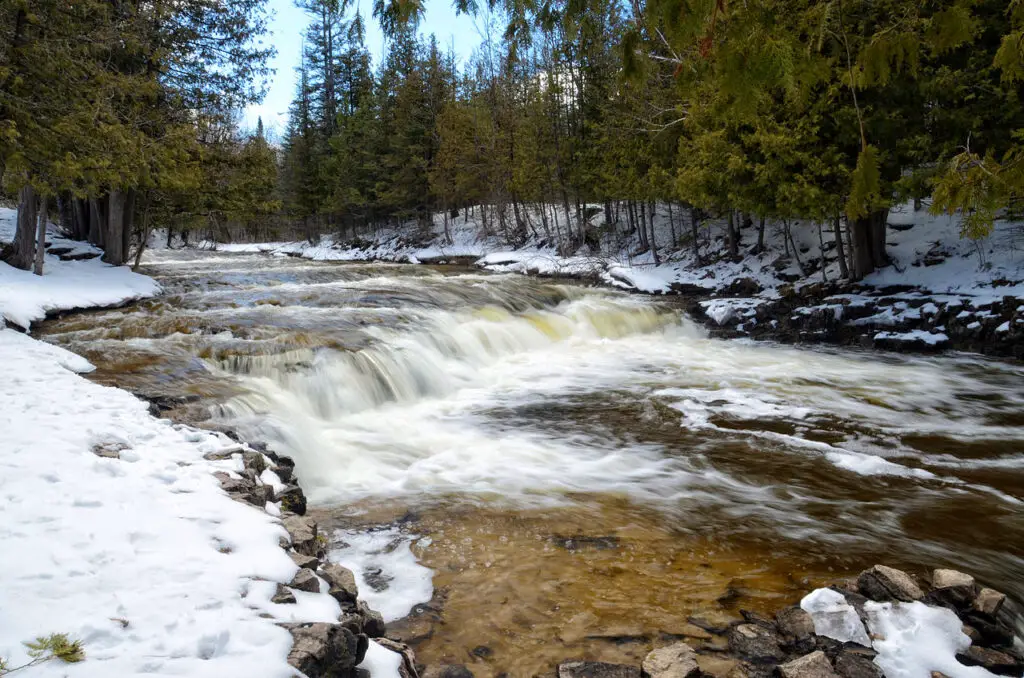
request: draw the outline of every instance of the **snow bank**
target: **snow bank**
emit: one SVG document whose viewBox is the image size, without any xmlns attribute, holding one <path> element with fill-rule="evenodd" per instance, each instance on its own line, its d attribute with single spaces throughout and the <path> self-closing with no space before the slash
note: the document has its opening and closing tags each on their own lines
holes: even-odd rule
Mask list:
<svg viewBox="0 0 1024 678">
<path fill-rule="evenodd" d="M 40 277 L 0 262 L 0 310 L 7 321 L 27 329 L 35 321 L 43 319 L 48 311 L 109 306 L 159 294 L 160 288 L 153 279 L 137 274 L 126 267 L 115 267 L 103 263 L 98 257 L 102 252 L 86 244 L 62 239 L 51 232 L 47 237 L 52 246 L 69 250 L 69 254 L 94 254 L 97 258 L 80 261 L 62 261 L 56 256 L 46 254 L 44 264 L 44 275 Z M 16 211 L 0 207 L 0 241 L 10 241 L 13 237 Z"/>
</svg>

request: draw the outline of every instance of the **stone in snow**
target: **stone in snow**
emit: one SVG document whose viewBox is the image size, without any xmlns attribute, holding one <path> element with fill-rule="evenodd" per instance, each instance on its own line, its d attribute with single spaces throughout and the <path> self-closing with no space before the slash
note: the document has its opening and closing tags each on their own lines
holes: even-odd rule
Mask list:
<svg viewBox="0 0 1024 678">
<path fill-rule="evenodd" d="M 778 671 L 782 678 L 839 678 L 824 652 L 819 650 L 805 656 L 778 666 Z"/>
<path fill-rule="evenodd" d="M 296 574 L 289 586 L 294 589 L 314 593 L 320 593 L 320 581 L 314 572 L 309 569 L 300 569 Z"/>
<path fill-rule="evenodd" d="M 867 632 L 856 610 L 841 593 L 830 589 L 821 588 L 810 593 L 801 600 L 800 607 L 811 615 L 815 632 L 819 635 L 843 642 L 854 642 L 867 647 L 872 646 Z"/>
<path fill-rule="evenodd" d="M 329 594 L 343 605 L 356 605 L 358 597 L 358 589 L 355 577 L 351 570 L 335 563 L 325 563 L 321 569 L 322 575 L 329 585 Z"/>
<path fill-rule="evenodd" d="M 649 653 L 642 663 L 642 678 L 692 678 L 698 675 L 700 671 L 694 650 L 686 643 L 680 642 L 668 646 L 656 649 Z"/>
</svg>

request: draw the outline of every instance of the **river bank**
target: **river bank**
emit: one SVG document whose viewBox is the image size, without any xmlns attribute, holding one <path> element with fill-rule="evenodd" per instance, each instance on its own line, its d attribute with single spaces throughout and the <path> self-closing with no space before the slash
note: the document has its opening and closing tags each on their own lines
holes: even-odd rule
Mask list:
<svg viewBox="0 0 1024 678">
<path fill-rule="evenodd" d="M 161 292 L 154 279 L 100 263 L 96 249 L 52 235 L 42 278 L 0 263 L 0 315 L 17 330 L 0 326 L 0 359 L 5 375 L 0 385 L 0 558 L 0 674 L 83 677 L 153 675 L 289 677 L 299 668 L 311 675 L 353 676 L 359 663 L 376 678 L 396 677 L 400 656 L 366 640 L 376 615 L 358 601 L 351 574 L 315 559 L 320 544 L 302 541 L 310 524 L 281 512 L 295 492 L 270 466 L 276 460 L 225 435 L 151 416 L 148 403 L 121 389 L 100 385 L 82 377 L 96 368 L 80 356 L 22 333 L 43 317 L 71 309 L 117 307 Z M 58 635 L 79 643 L 83 654 L 75 664 L 56 659 L 40 662 L 25 643 Z M 9 210 L 0 214 L 0 242 L 10 228 Z M 251 489 L 237 502 L 239 487 Z"/>
<path fill-rule="evenodd" d="M 890 212 L 888 242 L 890 265 L 856 283 L 841 282 L 834 235 L 825 231 L 814 241 L 808 228 L 793 235 L 777 224 L 767 226 L 763 248 L 756 247 L 753 229 L 741 230 L 741 256 L 736 262 L 723 257 L 724 224 L 705 221 L 706 240 L 695 254 L 690 247 L 676 249 L 663 245 L 656 265 L 653 253 L 632 240 L 603 243 L 599 252 L 582 251 L 573 256 L 558 255 L 537 238 L 517 250 L 509 250 L 498 237 L 479 237 L 480 227 L 467 211 L 445 227 L 437 217 L 430 233 L 417 228 L 384 230 L 374 236 L 351 241 L 327 236 L 318 243 L 204 243 L 220 251 L 302 257 L 317 261 L 379 261 L 413 263 L 470 263 L 489 271 L 578 279 L 646 294 L 681 296 L 690 314 L 718 336 L 797 343 L 827 343 L 905 352 L 967 351 L 1014 358 L 1024 358 L 1024 254 L 1020 223 L 998 221 L 991 236 L 981 241 L 961 240 L 959 223 L 955 217 L 936 217 L 907 205 Z M 661 209 L 655 220 L 659 243 L 671 243 L 669 218 Z"/>
</svg>

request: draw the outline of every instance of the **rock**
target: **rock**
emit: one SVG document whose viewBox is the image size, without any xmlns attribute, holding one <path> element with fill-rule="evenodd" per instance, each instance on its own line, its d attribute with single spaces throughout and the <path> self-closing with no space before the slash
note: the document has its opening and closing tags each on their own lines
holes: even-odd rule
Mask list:
<svg viewBox="0 0 1024 678">
<path fill-rule="evenodd" d="M 492 657 L 494 653 L 493 650 L 485 645 L 479 645 L 470 650 L 470 654 L 475 657 L 482 659 L 486 659 Z"/>
<path fill-rule="evenodd" d="M 341 603 L 343 607 L 347 605 L 352 606 L 356 605 L 358 600 L 358 589 L 354 575 L 350 570 L 336 563 L 325 563 L 321 568 L 321 574 L 330 586 L 329 594 Z"/>
<path fill-rule="evenodd" d="M 247 478 L 235 478 L 228 474 L 223 472 L 215 472 L 214 475 L 220 482 L 221 488 L 226 492 L 241 500 L 256 506 L 264 507 L 266 502 L 265 491 L 263 487 L 258 487 L 254 482 Z"/>
<path fill-rule="evenodd" d="M 402 643 L 385 638 L 379 638 L 375 642 L 382 647 L 398 654 L 402 657 L 402 662 L 399 668 L 399 674 L 400 678 L 420 678 L 416 666 L 415 655 L 410 647 Z"/>
<path fill-rule="evenodd" d="M 705 654 L 697 656 L 697 662 L 701 672 L 713 678 L 725 678 L 740 664 L 737 660 L 725 657 Z"/>
<path fill-rule="evenodd" d="M 261 452 L 251 450 L 247 450 L 242 452 L 243 465 L 246 470 L 250 470 L 257 476 L 261 475 L 266 468 L 265 458 Z"/>
<path fill-rule="evenodd" d="M 882 565 L 877 565 L 859 574 L 857 582 L 858 590 L 863 595 L 872 600 L 883 602 L 895 600 L 909 602 L 920 599 L 925 594 L 908 574 L 900 570 Z"/>
<path fill-rule="evenodd" d="M 310 569 L 316 571 L 319 567 L 319 560 L 317 557 L 303 554 L 292 551 L 289 551 L 288 554 L 300 569 Z"/>
<path fill-rule="evenodd" d="M 557 672 L 557 678 L 640 678 L 641 674 L 640 669 L 635 666 L 597 662 L 576 661 L 559 664 Z"/>
<path fill-rule="evenodd" d="M 1020 676 L 1024 667 L 1024 663 L 1009 654 L 991 649 L 972 645 L 968 650 L 956 656 L 957 660 L 968 666 L 980 666 L 998 675 Z"/>
<path fill-rule="evenodd" d="M 289 664 L 306 675 L 327 678 L 349 678 L 354 675 L 355 667 L 365 658 L 365 646 L 361 655 L 359 638 L 349 630 L 338 625 L 321 623 L 311 624 L 283 624 L 293 636 L 293 644 L 288 657 Z"/>
<path fill-rule="evenodd" d="M 950 569 L 934 569 L 932 577 L 932 584 L 934 588 L 939 589 L 953 587 L 973 587 L 975 583 L 974 578 L 964 573 Z"/>
<path fill-rule="evenodd" d="M 973 605 L 975 609 L 985 614 L 995 617 L 1003 605 L 1006 599 L 1005 594 L 989 588 L 982 588 L 974 600 Z"/>
<path fill-rule="evenodd" d="M 278 476 L 282 483 L 290 483 L 293 479 L 293 468 L 285 466 L 275 466 L 270 469 Z"/>
<path fill-rule="evenodd" d="M 672 645 L 656 649 L 649 653 L 642 662 L 641 675 L 645 678 L 689 678 L 697 676 L 700 671 L 694 650 L 687 643 L 679 642 Z"/>
<path fill-rule="evenodd" d="M 468 668 L 460 664 L 453 665 L 447 664 L 438 666 L 430 667 L 424 672 L 422 678 L 474 678 L 473 674 Z"/>
<path fill-rule="evenodd" d="M 880 668 L 873 661 L 870 657 L 858 652 L 851 652 L 843 651 L 836 658 L 834 664 L 836 673 L 845 678 L 882 678 L 883 674 Z"/>
<path fill-rule="evenodd" d="M 975 589 L 974 585 L 968 586 L 961 585 L 933 589 L 920 600 L 925 604 L 933 606 L 944 607 L 958 613 L 970 609 L 975 598 Z"/>
<path fill-rule="evenodd" d="M 386 632 L 386 626 L 381 613 L 371 609 L 365 601 L 359 601 L 357 605 L 357 612 L 363 619 L 363 632 L 371 638 L 379 638 L 384 636 Z"/>
<path fill-rule="evenodd" d="M 787 638 L 802 639 L 813 635 L 814 631 L 814 624 L 811 615 L 806 611 L 797 606 L 793 606 L 782 610 L 776 614 L 776 621 L 777 627 L 781 634 Z"/>
<path fill-rule="evenodd" d="M 320 549 L 316 521 L 310 518 L 293 515 L 286 517 L 283 521 L 283 525 L 291 537 L 292 545 L 296 552 L 310 556 L 317 556 Z"/>
<path fill-rule="evenodd" d="M 769 630 L 757 625 L 746 623 L 733 627 L 728 634 L 729 647 L 736 654 L 745 659 L 760 663 L 777 662 L 783 659 L 785 655 L 780 646 L 778 637 Z"/>
<path fill-rule="evenodd" d="M 713 636 L 704 629 L 691 623 L 684 623 L 680 626 L 666 626 L 661 629 L 662 633 L 671 637 L 680 636 L 700 640 L 710 640 Z"/>
<path fill-rule="evenodd" d="M 282 510 L 291 512 L 303 517 L 307 510 L 307 503 L 306 498 L 301 488 L 295 485 L 291 485 L 282 489 L 280 492 L 274 493 L 273 501 L 280 502 Z"/>
<path fill-rule="evenodd" d="M 764 627 L 770 630 L 776 630 L 775 623 L 772 619 L 753 611 L 741 609 L 740 614 L 743 619 L 748 622 L 754 624 Z"/>
<path fill-rule="evenodd" d="M 1010 627 L 1002 624 L 988 616 L 974 610 L 970 610 L 961 615 L 962 622 L 973 627 L 980 636 L 983 645 L 992 646 L 1011 646 L 1014 641 L 1014 632 Z"/>
<path fill-rule="evenodd" d="M 292 591 L 287 587 L 279 583 L 275 593 L 270 602 L 277 604 L 292 604 L 296 603 L 296 599 Z"/>
<path fill-rule="evenodd" d="M 783 678 L 833 678 L 837 676 L 824 652 L 817 651 L 800 658 L 778 666 L 779 675 Z"/>
<path fill-rule="evenodd" d="M 294 589 L 314 593 L 320 593 L 320 582 L 315 572 L 309 569 L 300 569 L 296 574 L 289 586 Z"/>
</svg>

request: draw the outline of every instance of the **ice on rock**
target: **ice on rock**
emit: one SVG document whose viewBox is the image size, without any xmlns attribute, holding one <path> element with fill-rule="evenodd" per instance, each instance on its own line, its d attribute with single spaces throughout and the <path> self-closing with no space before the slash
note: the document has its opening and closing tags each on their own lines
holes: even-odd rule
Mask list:
<svg viewBox="0 0 1024 678">
<path fill-rule="evenodd" d="M 910 603 L 885 603 L 867 602 L 865 606 L 877 656 L 874 661 L 883 671 L 887 678 L 931 678 L 933 672 L 938 672 L 950 678 L 994 678 L 994 674 L 979 666 L 966 666 L 957 661 L 956 654 L 965 650 L 972 644 L 962 630 L 962 623 L 953 611 L 944 608 L 930 607 L 917 601 Z"/>
<path fill-rule="evenodd" d="M 800 607 L 811 615 L 817 635 L 828 637 L 843 642 L 854 642 L 869 647 L 871 643 L 866 630 L 855 609 L 846 600 L 842 594 L 831 589 L 822 588 L 811 592 L 801 600 Z"/>
</svg>

